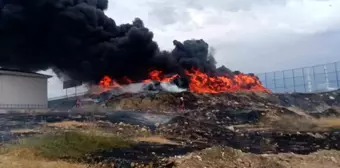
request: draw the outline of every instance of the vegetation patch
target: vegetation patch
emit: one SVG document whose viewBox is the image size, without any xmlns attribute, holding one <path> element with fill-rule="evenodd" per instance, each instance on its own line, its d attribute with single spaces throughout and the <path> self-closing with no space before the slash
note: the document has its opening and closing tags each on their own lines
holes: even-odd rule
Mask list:
<svg viewBox="0 0 340 168">
<path fill-rule="evenodd" d="M 37 151 L 38 155 L 46 158 L 53 159 L 67 159 L 80 161 L 86 158 L 87 154 L 90 154 L 94 152 L 101 151 L 106 149 L 119 148 L 128 148 L 132 146 L 132 142 L 118 137 L 103 135 L 94 134 L 79 132 L 64 132 L 60 133 L 52 134 L 47 134 L 37 137 L 28 138 L 21 141 L 19 145 L 14 148 L 23 148 L 30 149 L 33 151 Z"/>
<path fill-rule="evenodd" d="M 138 137 L 134 139 L 135 141 L 140 142 L 147 142 L 152 143 L 163 144 L 178 145 L 178 143 L 173 142 L 163 137 L 159 136 L 149 136 L 147 137 Z"/>
</svg>

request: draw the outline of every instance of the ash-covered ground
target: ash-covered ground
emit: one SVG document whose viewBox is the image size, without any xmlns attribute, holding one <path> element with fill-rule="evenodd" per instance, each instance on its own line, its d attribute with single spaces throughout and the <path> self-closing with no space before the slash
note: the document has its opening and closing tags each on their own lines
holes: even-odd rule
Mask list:
<svg viewBox="0 0 340 168">
<path fill-rule="evenodd" d="M 56 129 L 52 124 L 64 122 L 91 123 L 120 136 L 141 137 L 161 137 L 171 142 L 166 144 L 145 142 L 139 144 L 131 149 L 115 149 L 103 151 L 98 157 L 93 155 L 99 162 L 118 162 L 128 167 L 136 167 L 137 163 L 146 164 L 152 161 L 157 167 L 182 166 L 177 163 L 179 156 L 185 156 L 199 152 L 204 149 L 229 148 L 244 153 L 248 153 L 255 157 L 266 155 L 276 157 L 284 153 L 293 153 L 309 156 L 320 150 L 332 151 L 340 149 L 340 90 L 330 92 L 320 93 L 306 93 L 278 94 L 255 92 L 242 92 L 211 94 L 200 94 L 189 92 L 182 92 L 176 93 L 164 92 L 125 93 L 114 96 L 108 96 L 102 101 L 63 112 L 53 112 L 34 114 L 26 114 L 14 113 L 1 115 L 1 131 L 3 143 L 9 143 L 27 136 L 32 136 Z M 185 110 L 181 110 L 179 105 L 180 97 L 184 98 Z M 335 160 L 334 165 L 339 166 L 340 160 Z M 248 165 L 236 165 L 246 167 L 253 167 Z M 86 99 L 92 96 L 86 95 Z M 190 165 L 196 165 L 190 161 Z"/>
<path fill-rule="evenodd" d="M 157 129 L 158 132 L 171 139 L 176 140 L 190 144 L 211 146 L 218 145 L 228 146 L 240 149 L 247 152 L 260 153 L 269 153 L 292 152 L 306 154 L 322 149 L 340 149 L 339 144 L 340 132 L 330 124 L 322 123 L 317 123 L 339 117 L 340 113 L 340 90 L 331 92 L 312 94 L 299 93 L 287 94 L 277 94 L 254 92 L 222 93 L 220 94 L 198 94 L 189 92 L 175 93 L 168 93 L 164 92 L 156 94 L 127 94 L 115 97 L 107 102 L 107 106 L 114 109 L 133 110 L 140 110 L 152 112 L 176 113 L 177 115 L 168 122 L 160 125 Z M 179 98 L 184 96 L 185 111 L 181 112 L 179 105 Z"/>
</svg>

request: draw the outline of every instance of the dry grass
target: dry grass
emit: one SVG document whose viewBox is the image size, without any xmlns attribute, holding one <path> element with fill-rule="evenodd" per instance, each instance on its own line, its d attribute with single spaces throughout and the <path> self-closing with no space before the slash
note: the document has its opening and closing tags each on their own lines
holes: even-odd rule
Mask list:
<svg viewBox="0 0 340 168">
<path fill-rule="evenodd" d="M 69 121 L 63 121 L 61 122 L 51 123 L 47 124 L 47 126 L 59 128 L 63 128 L 67 129 L 71 128 L 88 127 L 93 127 L 97 126 L 93 123 L 89 122 L 85 122 Z"/>
<path fill-rule="evenodd" d="M 74 132 L 49 133 L 39 136 L 22 139 L 19 144 L 2 146 L 0 154 L 0 168 L 85 168 L 94 167 L 92 168 L 102 167 L 99 165 L 88 165 L 84 163 L 89 159 L 88 154 L 107 149 L 120 148 L 126 148 L 131 146 L 134 142 L 110 135 L 95 134 L 92 132 L 84 133 L 86 132 Z"/>
<path fill-rule="evenodd" d="M 167 139 L 163 137 L 159 136 L 150 136 L 148 137 L 138 137 L 134 139 L 135 141 L 140 142 L 149 142 L 154 143 L 165 144 L 178 145 L 178 144 Z"/>
<path fill-rule="evenodd" d="M 121 138 L 109 133 L 105 133 L 101 130 L 93 127 L 92 124 L 75 122 L 62 122 L 60 123 L 54 123 L 50 125 L 61 128 L 65 128 L 84 126 L 91 126 L 87 129 L 77 129 L 73 131 L 64 131 L 66 130 L 50 132 L 37 136 L 21 139 L 19 144 L 2 146 L 0 149 L 0 168 L 75 168 L 85 168 L 93 167 L 91 168 L 103 167 L 103 165 L 85 164 L 91 157 L 87 154 L 92 154 L 106 149 L 123 148 L 127 148 L 136 142 L 130 140 Z M 22 129 L 24 130 L 12 130 L 12 132 L 19 133 L 30 133 L 37 130 Z"/>
<path fill-rule="evenodd" d="M 243 157 L 243 153 L 239 150 L 236 150 L 232 148 L 216 147 L 212 147 L 214 148 L 209 148 L 205 150 L 200 154 L 203 160 L 207 160 L 220 159 L 228 161 L 232 161 L 235 160 L 240 157 Z"/>
<path fill-rule="evenodd" d="M 285 115 L 287 116 L 281 116 L 279 120 L 278 118 L 277 120 L 272 122 L 269 126 L 273 128 L 278 130 L 289 131 L 318 131 L 336 129 L 340 129 L 340 118 L 332 117 L 316 119 L 300 117 L 300 118 L 295 117 Z"/>
<path fill-rule="evenodd" d="M 84 164 L 69 163 L 64 161 L 57 161 L 39 160 L 25 159 L 17 157 L 7 156 L 0 156 L 0 168 L 88 168 L 88 166 Z"/>
<path fill-rule="evenodd" d="M 321 128 L 334 129 L 339 129 L 340 127 L 340 118 L 331 117 L 329 118 L 322 118 L 313 120 L 313 123 L 319 127 Z"/>
<path fill-rule="evenodd" d="M 107 149 L 120 148 L 124 148 L 129 147 L 134 143 L 131 141 L 112 136 L 106 136 L 86 133 L 80 132 L 62 132 L 60 133 L 53 133 L 45 134 L 40 136 L 23 139 L 18 145 L 8 146 L 3 149 L 3 153 L 13 156 L 17 156 L 21 158 L 30 159 L 35 158 L 58 159 L 65 159 L 75 161 L 83 161 L 87 159 L 86 155 L 95 152 Z"/>
<path fill-rule="evenodd" d="M 174 158 L 177 168 L 234 168 L 238 167 L 247 168 L 308 168 L 319 168 L 323 167 L 328 168 L 340 168 L 340 151 L 321 151 L 308 155 L 284 154 L 277 154 L 259 155 L 241 152 L 241 151 L 230 148 L 217 147 L 213 147 L 202 151 L 189 154 L 180 158 Z"/>
<path fill-rule="evenodd" d="M 35 129 L 14 129 L 9 131 L 12 133 L 15 134 L 27 134 L 40 133 L 40 131 Z"/>
<path fill-rule="evenodd" d="M 88 168 L 88 166 L 84 164 L 78 163 L 70 163 L 65 161 L 59 160 L 48 160 L 44 158 L 39 155 L 39 151 L 33 149 L 27 148 L 15 148 L 11 149 L 8 149 L 8 151 L 0 156 L 0 168 Z"/>
<path fill-rule="evenodd" d="M 195 167 L 196 168 L 233 168 L 237 167 L 248 168 L 285 168 L 280 164 L 270 160 L 259 157 L 261 156 L 251 154 L 247 154 L 235 149 L 230 148 L 216 147 L 206 149 L 202 151 L 197 153 L 193 153 L 176 160 L 176 167 L 181 168 Z"/>
<path fill-rule="evenodd" d="M 307 131 L 316 130 L 317 126 L 317 125 L 314 124 L 313 120 L 305 118 L 299 118 L 287 115 L 283 116 L 282 116 L 278 119 L 274 121 L 270 124 L 271 127 L 277 130 L 286 131 Z"/>
</svg>

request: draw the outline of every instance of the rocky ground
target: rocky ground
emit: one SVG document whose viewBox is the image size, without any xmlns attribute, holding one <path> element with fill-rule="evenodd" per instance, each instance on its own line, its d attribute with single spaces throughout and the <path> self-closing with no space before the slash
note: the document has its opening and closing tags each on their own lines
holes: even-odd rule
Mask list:
<svg viewBox="0 0 340 168">
<path fill-rule="evenodd" d="M 248 167 L 257 168 L 277 167 L 281 168 L 296 167 L 340 167 L 340 151 L 340 116 L 340 91 L 333 92 L 313 94 L 278 94 L 247 92 L 212 94 L 198 94 L 187 92 L 177 93 L 161 92 L 129 94 L 114 96 L 105 102 L 106 108 L 105 112 L 85 112 L 79 109 L 72 112 L 31 114 L 2 114 L 0 131 L 3 145 L 15 142 L 26 137 L 76 130 L 78 132 L 93 130 L 102 134 L 123 138 L 134 143 L 123 148 L 107 148 L 96 151 L 92 151 L 76 166 L 105 167 L 222 167 Z M 178 106 L 181 95 L 185 101 L 185 111 L 180 111 Z M 12 159 L 17 156 L 6 154 L 2 158 Z M 52 162 L 49 158 L 36 161 Z M 8 164 L 5 159 L 0 159 L 0 163 Z M 57 158 L 63 161 L 70 162 L 64 158 Z"/>
</svg>

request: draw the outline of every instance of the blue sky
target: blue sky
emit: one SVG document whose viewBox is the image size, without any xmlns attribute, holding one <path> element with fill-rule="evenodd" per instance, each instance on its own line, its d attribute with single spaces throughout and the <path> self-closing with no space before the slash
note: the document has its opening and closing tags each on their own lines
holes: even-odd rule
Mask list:
<svg viewBox="0 0 340 168">
<path fill-rule="evenodd" d="M 172 41 L 175 39 L 182 40 L 196 38 L 201 38 L 208 42 L 216 51 L 215 57 L 219 65 L 225 65 L 231 69 L 257 73 L 294 68 L 304 66 L 332 62 L 340 60 L 339 51 L 338 47 L 340 43 L 340 0 L 208 0 L 141 0 L 137 1 L 133 0 L 126 0 L 122 1 L 110 1 L 109 8 L 105 13 L 114 19 L 118 24 L 123 23 L 130 22 L 136 17 L 141 18 L 147 27 L 151 29 L 154 33 L 154 37 L 162 49 L 173 49 Z M 62 89 L 62 85 L 59 79 L 55 77 L 49 80 L 49 97 L 61 96 L 66 93 Z M 46 74 L 54 74 L 50 71 L 45 71 Z M 78 91 L 84 91 L 84 88 L 79 88 Z"/>
</svg>

